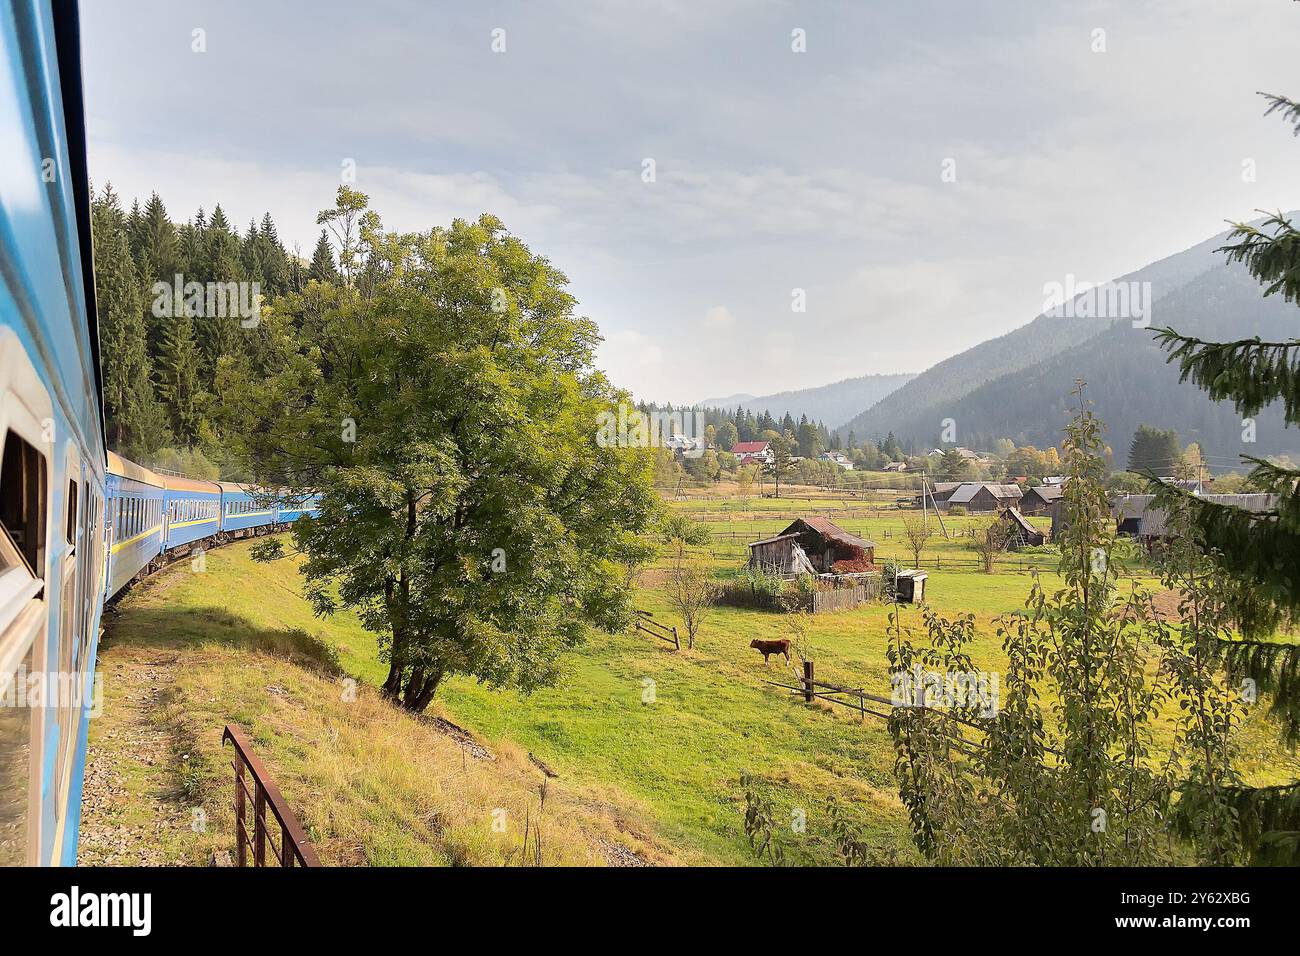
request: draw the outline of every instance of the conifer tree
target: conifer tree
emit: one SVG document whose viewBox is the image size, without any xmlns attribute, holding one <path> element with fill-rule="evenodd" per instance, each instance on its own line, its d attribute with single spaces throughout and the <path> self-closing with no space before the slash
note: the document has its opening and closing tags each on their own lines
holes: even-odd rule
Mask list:
<svg viewBox="0 0 1300 956">
<path fill-rule="evenodd" d="M 339 273 L 335 265 L 332 250 L 325 232 L 322 231 L 312 257 L 311 264 L 307 274 L 307 278 L 323 282 L 338 282 L 340 277 Z"/>
<path fill-rule="evenodd" d="M 168 320 L 165 329 L 159 363 L 159 392 L 166 405 L 172 430 L 177 440 L 188 446 L 197 441 L 200 431 L 204 395 L 200 379 L 201 354 L 195 340 L 192 319 L 186 315 Z"/>
<path fill-rule="evenodd" d="M 1135 433 L 1129 450 L 1128 470 L 1135 473 L 1165 476 L 1174 474 L 1182 463 L 1183 453 L 1176 431 L 1172 430 L 1162 430 L 1143 424 Z"/>
<path fill-rule="evenodd" d="M 135 455 L 149 452 L 163 441 L 163 418 L 153 393 L 140 284 L 124 230 L 124 220 L 116 197 L 108 187 L 92 205 L 96 295 L 104 384 L 104 400 L 110 446 L 121 453 Z"/>
<path fill-rule="evenodd" d="M 1177 504 L 1189 511 L 1198 544 L 1217 567 L 1235 619 L 1244 637 L 1217 641 L 1223 660 L 1234 679 L 1252 679 L 1255 690 L 1272 694 L 1271 713 L 1281 721 L 1283 739 L 1292 745 L 1300 741 L 1300 645 L 1269 639 L 1283 620 L 1294 621 L 1300 609 L 1300 470 L 1257 457 L 1242 456 L 1253 465 L 1250 483 L 1276 496 L 1277 506 L 1263 512 L 1249 512 L 1161 486 L 1158 499 L 1169 508 Z M 1266 342 L 1257 337 L 1224 342 L 1209 342 L 1166 328 L 1157 330 L 1157 339 L 1180 366 L 1182 380 L 1191 380 L 1216 401 L 1232 401 L 1240 415 L 1250 419 L 1268 405 L 1280 402 L 1287 424 L 1300 424 L 1300 338 Z M 1230 262 L 1242 263 L 1269 295 L 1281 294 L 1286 301 L 1300 304 L 1300 231 L 1279 211 L 1258 227 L 1236 223 L 1223 250 Z M 1256 860 L 1300 862 L 1300 781 L 1287 786 L 1260 788 L 1238 787 L 1233 793 L 1244 830 L 1260 835 L 1254 850 Z M 1300 137 L 1300 101 L 1263 93 L 1270 104 L 1264 115 L 1278 112 Z"/>
</svg>

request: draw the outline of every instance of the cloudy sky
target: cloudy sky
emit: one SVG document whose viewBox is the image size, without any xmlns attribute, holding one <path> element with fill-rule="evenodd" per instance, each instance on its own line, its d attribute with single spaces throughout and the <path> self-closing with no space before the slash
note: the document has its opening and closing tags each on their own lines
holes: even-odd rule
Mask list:
<svg viewBox="0 0 1300 956">
<path fill-rule="evenodd" d="M 1263 119 L 1258 89 L 1300 96 L 1300 5 L 1286 0 L 1147 2 L 858 0 L 596 0 L 309 2 L 82 0 L 91 176 L 129 198 L 157 190 L 178 220 L 220 202 L 237 224 L 271 211 L 283 238 L 309 255 L 317 235 L 315 211 L 330 204 L 346 160 L 388 226 L 411 231 L 490 211 L 568 274 L 575 295 L 606 336 L 599 363 L 641 398 L 684 401 L 739 392 L 760 394 L 870 373 L 913 371 L 1029 321 L 1042 309 L 1046 282 L 1105 281 L 1200 241 L 1255 209 L 1300 207 L 1300 145 L 1277 118 Z M 794 289 L 805 290 L 806 312 L 792 311 Z"/>
</svg>

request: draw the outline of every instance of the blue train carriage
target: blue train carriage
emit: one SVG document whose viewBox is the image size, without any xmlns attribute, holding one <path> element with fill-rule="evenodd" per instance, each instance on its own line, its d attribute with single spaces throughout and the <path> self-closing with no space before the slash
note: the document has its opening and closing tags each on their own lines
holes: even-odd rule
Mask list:
<svg viewBox="0 0 1300 956">
<path fill-rule="evenodd" d="M 222 481 L 217 483 L 221 491 L 222 536 L 230 538 L 251 537 L 273 529 L 278 519 L 278 502 L 273 495 L 254 486 L 239 483 Z"/>
<path fill-rule="evenodd" d="M 278 522 L 282 525 L 289 525 L 303 515 L 313 518 L 317 516 L 319 509 L 320 493 L 305 495 L 293 495 L 282 492 L 280 498 Z"/>
<path fill-rule="evenodd" d="M 112 597 L 140 576 L 157 569 L 162 560 L 164 535 L 163 531 L 165 504 L 164 480 L 161 476 L 114 453 L 108 452 L 107 505 L 108 555 L 106 597 Z"/>
<path fill-rule="evenodd" d="M 167 475 L 163 477 L 165 506 L 164 549 L 168 557 L 195 551 L 195 544 L 219 535 L 221 523 L 221 487 L 216 482 Z"/>
<path fill-rule="evenodd" d="M 90 245 L 89 212 L 75 9 L 41 0 L 16 0 L 0 6 L 0 305 L 0 715 L 0 863 L 15 865 L 75 864 L 88 720 L 94 705 L 93 681 L 104 577 L 105 446 Z"/>
</svg>

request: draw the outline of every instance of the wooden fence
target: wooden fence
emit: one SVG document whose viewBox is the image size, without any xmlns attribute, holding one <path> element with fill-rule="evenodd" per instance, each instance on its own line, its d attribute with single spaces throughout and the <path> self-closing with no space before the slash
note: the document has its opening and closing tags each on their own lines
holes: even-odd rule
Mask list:
<svg viewBox="0 0 1300 956">
<path fill-rule="evenodd" d="M 792 677 L 799 683 L 793 684 L 769 680 L 765 683 L 783 688 L 802 697 L 806 703 L 821 700 L 858 712 L 860 722 L 868 715 L 888 720 L 898 705 L 892 699 L 867 692 L 862 688 L 849 688 L 816 680 L 813 660 L 803 660 L 801 677 Z M 987 727 L 975 722 L 959 717 L 947 710 L 927 706 L 923 699 L 905 706 L 941 715 L 947 724 L 945 731 L 956 747 L 971 756 L 985 745 L 981 740 L 972 740 L 960 730 L 964 727 L 983 733 Z M 1058 751 L 1047 748 L 1051 752 L 1060 755 Z"/>
<path fill-rule="evenodd" d="M 752 609 L 775 610 L 805 610 L 814 614 L 854 609 L 876 600 L 880 592 L 880 583 L 878 578 L 873 577 L 856 586 L 814 591 L 802 594 L 792 593 L 780 596 L 758 591 L 741 582 L 727 582 L 722 585 L 714 602 L 722 605 Z"/>
<path fill-rule="evenodd" d="M 636 610 L 637 620 L 635 629 L 651 635 L 674 645 L 676 650 L 680 650 L 680 642 L 676 626 L 666 626 L 654 621 L 652 613 L 647 611 Z"/>
</svg>

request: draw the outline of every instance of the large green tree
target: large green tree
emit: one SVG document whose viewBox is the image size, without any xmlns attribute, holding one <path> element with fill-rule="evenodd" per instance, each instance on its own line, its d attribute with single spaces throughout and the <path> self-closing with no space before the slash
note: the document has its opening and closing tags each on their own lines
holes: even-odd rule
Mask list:
<svg viewBox="0 0 1300 956">
<path fill-rule="evenodd" d="M 378 638 L 389 666 L 384 692 L 410 710 L 423 711 L 444 679 L 456 674 L 527 691 L 559 680 L 563 654 L 593 629 L 622 629 L 633 616 L 626 568 L 649 555 L 637 535 L 656 519 L 652 449 L 605 447 L 597 440 L 601 415 L 626 400 L 592 365 L 597 327 L 577 314 L 565 277 L 489 215 L 416 234 L 388 234 L 369 211 L 359 218 L 350 271 L 366 281 L 317 283 L 276 303 L 285 356 L 284 368 L 262 379 L 245 377 L 244 366 L 227 364 L 221 373 L 229 426 L 260 481 L 300 494 L 321 492 L 320 517 L 295 524 L 293 537 L 314 609 L 325 615 L 346 604 Z M 339 210 L 363 211 L 365 196 L 340 191 Z"/>
<path fill-rule="evenodd" d="M 1151 592 L 1122 585 L 1121 555 L 1103 481 L 1101 426 L 1084 402 L 1079 388 L 1080 406 L 1067 432 L 1064 507 L 1068 520 L 1059 539 L 1061 587 L 1049 594 L 1037 577 L 1023 611 L 1003 618 L 997 626 L 1006 662 L 999 684 L 977 670 L 970 652 L 976 634 L 974 614 L 951 619 L 923 609 L 927 642 L 915 646 L 893 614 L 888 652 L 896 704 L 889 721 L 896 752 L 895 772 L 918 850 L 934 861 L 950 865 L 1149 865 L 1176 861 L 1166 825 L 1172 805 L 1181 809 L 1180 831 L 1205 863 L 1236 862 L 1243 838 L 1233 810 L 1232 734 L 1243 716 L 1241 697 L 1217 668 L 1206 648 L 1229 620 L 1222 594 L 1202 557 L 1184 552 L 1161 566 L 1162 582 L 1183 595 L 1180 610 L 1189 623 L 1168 623 L 1158 611 Z M 1173 738 L 1156 746 L 1162 704 L 1175 710 Z"/>
</svg>

